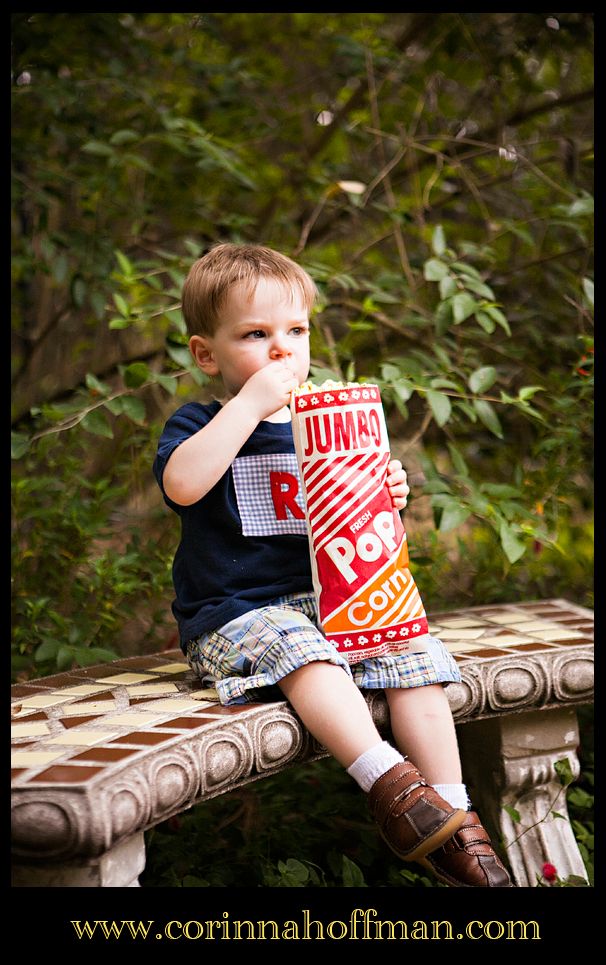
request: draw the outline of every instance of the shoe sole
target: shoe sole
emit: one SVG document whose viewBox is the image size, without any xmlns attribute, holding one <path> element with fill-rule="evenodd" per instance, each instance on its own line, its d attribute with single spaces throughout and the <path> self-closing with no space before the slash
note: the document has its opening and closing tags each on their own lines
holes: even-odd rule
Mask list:
<svg viewBox="0 0 606 965">
<path fill-rule="evenodd" d="M 445 873 L 437 871 L 427 858 L 422 858 L 417 862 L 422 866 L 431 872 L 437 880 L 452 887 L 473 887 L 475 886 L 465 884 L 462 882 L 448 876 Z M 503 887 L 517 887 L 512 882 L 508 885 L 502 886 Z"/>
<path fill-rule="evenodd" d="M 386 843 L 395 854 L 401 859 L 408 862 L 418 861 L 445 843 L 463 824 L 467 816 L 467 812 L 457 808 L 450 816 L 444 825 L 418 845 L 416 849 L 405 854 L 398 851 L 393 847 L 381 831 L 381 834 Z"/>
</svg>

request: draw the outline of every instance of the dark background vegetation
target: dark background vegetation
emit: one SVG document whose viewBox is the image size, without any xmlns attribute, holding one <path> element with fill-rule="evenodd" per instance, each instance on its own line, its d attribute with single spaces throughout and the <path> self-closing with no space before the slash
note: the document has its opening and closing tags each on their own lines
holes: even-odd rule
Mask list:
<svg viewBox="0 0 606 965">
<path fill-rule="evenodd" d="M 408 469 L 413 491 L 406 517 L 413 567 L 427 609 L 560 596 L 592 607 L 593 163 L 593 19 L 590 13 L 39 13 L 12 14 L 13 297 L 12 308 L 13 578 L 13 680 L 175 645 L 170 570 L 179 524 L 164 506 L 150 470 L 158 435 L 170 411 L 189 399 L 209 399 L 214 389 L 189 362 L 180 303 L 181 283 L 191 262 L 217 240 L 252 241 L 271 245 L 300 260 L 319 285 L 322 301 L 313 323 L 314 375 L 374 380 L 382 386 L 394 453 Z M 323 873 L 337 886 L 375 859 L 350 856 L 358 871 L 344 864 L 338 847 Z M 263 793 L 260 786 L 242 795 L 244 810 Z M 256 880 L 270 885 L 275 863 Z M 377 878 L 392 885 L 392 869 L 381 870 Z"/>
</svg>

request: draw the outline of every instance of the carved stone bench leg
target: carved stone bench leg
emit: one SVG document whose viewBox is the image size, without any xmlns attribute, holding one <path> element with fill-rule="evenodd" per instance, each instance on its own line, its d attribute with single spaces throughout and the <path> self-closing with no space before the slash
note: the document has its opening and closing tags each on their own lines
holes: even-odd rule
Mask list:
<svg viewBox="0 0 606 965">
<path fill-rule="evenodd" d="M 574 777 L 578 777 L 580 769 L 576 751 L 579 741 L 576 715 L 573 709 L 556 709 L 511 715 L 461 725 L 458 729 L 464 775 L 473 803 L 496 841 L 502 841 L 507 862 L 518 886 L 536 886 L 545 861 L 554 864 L 560 879 L 572 874 L 588 878 L 569 820 L 564 789 L 554 768 L 557 761 L 567 758 Z M 516 809 L 521 819 L 518 824 L 504 809 L 504 804 Z M 564 819 L 553 816 L 552 811 L 562 815 Z"/>
<path fill-rule="evenodd" d="M 145 849 L 143 833 L 137 833 L 100 856 L 93 858 L 83 859 L 79 862 L 35 864 L 13 864 L 12 875 L 12 887 L 139 887 L 138 877 L 145 867 Z"/>
</svg>

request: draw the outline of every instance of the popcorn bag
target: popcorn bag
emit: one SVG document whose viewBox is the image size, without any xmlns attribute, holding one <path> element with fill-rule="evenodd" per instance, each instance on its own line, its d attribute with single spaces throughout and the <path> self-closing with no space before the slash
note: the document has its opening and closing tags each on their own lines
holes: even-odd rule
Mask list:
<svg viewBox="0 0 606 965">
<path fill-rule="evenodd" d="M 291 403 L 293 433 L 301 478 L 306 498 L 306 513 L 314 586 L 322 629 L 329 641 L 351 663 L 370 657 L 425 649 L 423 644 L 428 632 L 426 613 L 410 571 L 406 535 L 399 513 L 394 510 L 386 482 L 390 448 L 379 388 L 374 384 L 336 383 L 329 381 L 318 387 L 308 382 L 293 392 Z"/>
</svg>

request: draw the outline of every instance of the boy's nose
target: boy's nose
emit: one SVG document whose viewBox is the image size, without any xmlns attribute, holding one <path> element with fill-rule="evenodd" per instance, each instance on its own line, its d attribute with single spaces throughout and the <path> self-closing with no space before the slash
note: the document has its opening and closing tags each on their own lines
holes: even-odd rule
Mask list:
<svg viewBox="0 0 606 965">
<path fill-rule="evenodd" d="M 281 336 L 276 336 L 272 341 L 270 352 L 270 357 L 275 360 L 278 360 L 290 356 L 292 353 L 287 343 L 285 338 Z"/>
</svg>

